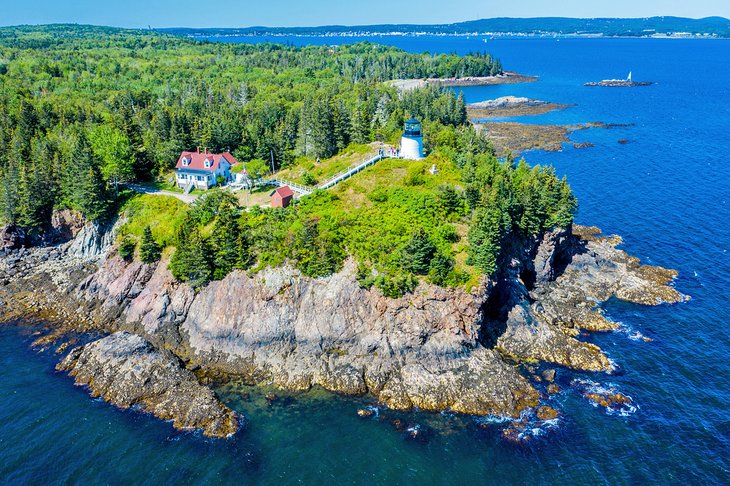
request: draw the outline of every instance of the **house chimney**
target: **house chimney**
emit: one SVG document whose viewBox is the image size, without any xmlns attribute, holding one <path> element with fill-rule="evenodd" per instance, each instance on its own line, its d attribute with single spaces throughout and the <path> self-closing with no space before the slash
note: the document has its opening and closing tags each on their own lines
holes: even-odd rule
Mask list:
<svg viewBox="0 0 730 486">
<path fill-rule="evenodd" d="M 197 153 L 200 153 L 200 148 L 201 147 L 197 146 Z"/>
</svg>

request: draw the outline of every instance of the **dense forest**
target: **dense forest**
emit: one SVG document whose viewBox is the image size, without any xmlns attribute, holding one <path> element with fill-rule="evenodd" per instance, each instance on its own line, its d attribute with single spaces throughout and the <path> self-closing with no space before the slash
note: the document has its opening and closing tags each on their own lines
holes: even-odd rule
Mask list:
<svg viewBox="0 0 730 486">
<path fill-rule="evenodd" d="M 173 166 L 181 151 L 203 147 L 213 151 L 231 150 L 240 160 L 273 159 L 277 168 L 288 164 L 299 154 L 328 157 L 352 142 L 359 143 L 385 139 L 397 132 L 406 113 L 447 124 L 463 124 L 466 116 L 463 101 L 450 92 L 434 89 L 415 91 L 401 98 L 381 81 L 394 78 L 470 74 L 494 68 L 495 63 L 488 55 L 471 57 L 414 55 L 392 48 L 366 44 L 341 47 L 309 47 L 301 49 L 276 45 L 245 45 L 201 43 L 159 34 L 91 27 L 51 26 L 0 29 L 0 216 L 4 222 L 18 222 L 32 232 L 39 232 L 54 207 L 72 207 L 93 219 L 103 215 L 113 196 L 100 188 L 114 189 L 118 182 L 148 178 Z"/>
<path fill-rule="evenodd" d="M 96 27 L 60 26 L 0 28 L 0 222 L 20 226 L 32 237 L 41 238 L 55 209 L 68 208 L 80 211 L 89 220 L 101 220 L 122 211 L 130 218 L 120 234 L 119 255 L 151 262 L 162 256 L 164 247 L 175 247 L 169 263 L 173 275 L 198 287 L 237 268 L 253 270 L 290 261 L 306 275 L 318 277 L 337 271 L 349 254 L 358 260 L 361 285 L 378 287 L 388 296 L 409 292 L 423 278 L 439 285 L 464 285 L 480 274 L 496 272 L 505 239 L 536 235 L 549 227 L 570 224 L 577 204 L 565 180 L 559 180 L 551 169 L 497 160 L 489 142 L 468 122 L 463 98 L 451 90 L 432 87 L 400 93 L 385 81 L 401 78 L 481 75 L 501 72 L 501 64 L 486 53 L 467 56 L 416 54 L 368 43 L 298 48 L 273 44 L 251 45 L 200 42 L 157 33 Z M 212 151 L 231 151 L 240 161 L 265 160 L 276 170 L 296 164 L 302 158 L 329 158 L 353 144 L 398 140 L 404 119 L 413 115 L 423 120 L 428 158 L 425 162 L 385 162 L 332 191 L 316 193 L 285 209 L 240 210 L 239 201 L 227 191 L 212 191 L 189 207 L 174 198 L 133 195 L 119 183 L 153 178 L 172 169 L 181 151 L 205 147 Z M 439 177 L 428 177 L 427 166 L 438 162 Z"/>
</svg>

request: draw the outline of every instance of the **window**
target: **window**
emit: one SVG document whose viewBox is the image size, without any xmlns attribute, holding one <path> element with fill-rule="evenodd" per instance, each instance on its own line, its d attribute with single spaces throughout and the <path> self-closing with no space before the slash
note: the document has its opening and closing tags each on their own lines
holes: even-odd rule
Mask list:
<svg viewBox="0 0 730 486">
<path fill-rule="evenodd" d="M 205 168 L 210 168 L 211 166 L 211 161 L 209 159 L 205 159 L 204 164 Z"/>
<path fill-rule="evenodd" d="M 190 162 L 190 159 L 184 157 L 182 160 L 182 165 L 184 166 L 188 166 Z"/>
</svg>

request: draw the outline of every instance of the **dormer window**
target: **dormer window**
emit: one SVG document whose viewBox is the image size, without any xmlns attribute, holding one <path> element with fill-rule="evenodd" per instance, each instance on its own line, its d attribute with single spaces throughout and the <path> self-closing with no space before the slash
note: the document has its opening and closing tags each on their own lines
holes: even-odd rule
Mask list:
<svg viewBox="0 0 730 486">
<path fill-rule="evenodd" d="M 210 168 L 211 166 L 211 161 L 209 159 L 205 159 L 204 163 L 204 167 L 206 168 Z"/>
<path fill-rule="evenodd" d="M 188 166 L 190 162 L 190 159 L 184 157 L 182 160 L 182 165 L 184 166 Z"/>
</svg>

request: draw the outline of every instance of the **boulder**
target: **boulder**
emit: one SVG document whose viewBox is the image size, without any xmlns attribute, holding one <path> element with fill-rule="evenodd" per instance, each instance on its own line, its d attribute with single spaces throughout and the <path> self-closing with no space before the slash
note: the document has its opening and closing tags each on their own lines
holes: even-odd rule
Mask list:
<svg viewBox="0 0 730 486">
<path fill-rule="evenodd" d="M 76 385 L 87 385 L 93 396 L 100 396 L 105 400 L 121 408 L 137 406 L 164 420 L 172 420 L 176 429 L 201 429 L 206 436 L 225 437 L 235 433 L 239 426 L 239 421 L 235 413 L 219 401 L 212 390 L 200 384 L 192 372 L 182 367 L 178 359 L 169 352 L 160 350 L 138 335 L 122 331 L 72 350 L 57 366 L 58 370 L 67 371 L 74 377 Z"/>
<path fill-rule="evenodd" d="M 26 243 L 27 236 L 24 230 L 20 227 L 14 224 L 11 224 L 0 229 L 0 248 L 5 251 L 21 249 Z"/>
</svg>

